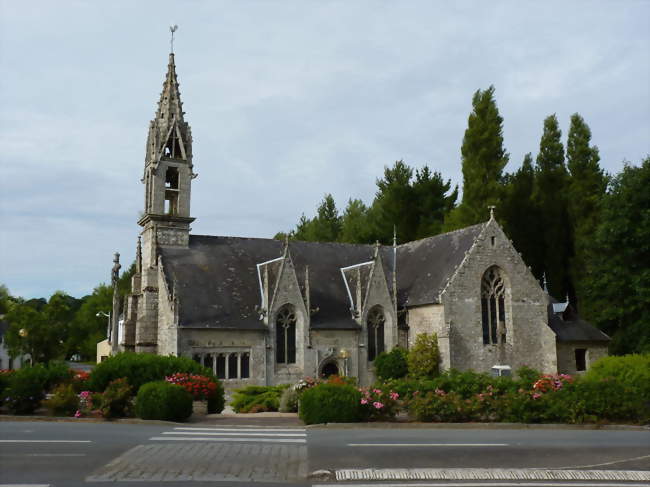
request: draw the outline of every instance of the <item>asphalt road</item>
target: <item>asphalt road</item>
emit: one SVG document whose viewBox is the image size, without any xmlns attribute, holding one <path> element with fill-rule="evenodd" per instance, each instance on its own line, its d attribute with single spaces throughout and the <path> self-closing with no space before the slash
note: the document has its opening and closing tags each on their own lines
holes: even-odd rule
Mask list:
<svg viewBox="0 0 650 487">
<path fill-rule="evenodd" d="M 608 431 L 602 430 L 386 428 L 304 428 L 299 426 L 223 424 L 132 424 L 28 421 L 13 422 L 2 421 L 0 425 L 0 485 L 41 485 L 74 487 L 94 485 L 98 482 L 115 482 L 121 486 L 141 486 L 145 482 L 172 487 L 184 485 L 200 486 L 253 485 L 335 485 L 332 479 L 307 481 L 306 474 L 318 470 L 345 472 L 366 469 L 460 469 L 494 468 L 604 470 L 650 471 L 650 431 Z M 444 485 L 440 483 L 416 483 L 420 485 Z M 609 482 L 601 485 L 629 485 Z M 410 485 L 407 481 L 390 485 Z M 560 483 L 539 485 L 569 485 Z"/>
</svg>

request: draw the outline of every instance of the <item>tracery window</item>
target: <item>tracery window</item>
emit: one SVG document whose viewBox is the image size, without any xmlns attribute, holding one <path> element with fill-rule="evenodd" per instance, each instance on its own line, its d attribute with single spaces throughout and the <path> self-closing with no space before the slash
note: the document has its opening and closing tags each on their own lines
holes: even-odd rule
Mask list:
<svg viewBox="0 0 650 487">
<path fill-rule="evenodd" d="M 296 363 L 296 322 L 297 320 L 295 311 L 293 307 L 288 304 L 281 308 L 277 314 L 276 323 L 276 362 L 286 364 Z"/>
<path fill-rule="evenodd" d="M 505 302 L 506 287 L 503 277 L 499 268 L 494 266 L 487 270 L 483 276 L 481 283 L 481 297 L 482 317 L 483 339 L 483 344 L 497 344 L 506 341 L 506 330 L 505 323 L 506 319 Z"/>
<path fill-rule="evenodd" d="M 384 329 L 385 317 L 382 309 L 378 305 L 369 311 L 367 321 L 368 345 L 368 360 L 373 361 L 379 353 L 384 352 Z"/>
</svg>

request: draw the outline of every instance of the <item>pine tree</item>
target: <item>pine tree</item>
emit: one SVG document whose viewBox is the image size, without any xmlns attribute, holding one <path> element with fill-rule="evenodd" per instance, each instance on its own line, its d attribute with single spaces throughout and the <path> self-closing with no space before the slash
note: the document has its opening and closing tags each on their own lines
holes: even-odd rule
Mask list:
<svg viewBox="0 0 650 487">
<path fill-rule="evenodd" d="M 564 161 L 564 150 L 561 140 L 561 132 L 555 113 L 545 119 L 543 132 L 540 143 L 540 149 L 536 161 L 536 172 L 534 194 L 534 199 L 541 216 L 540 220 L 541 226 L 538 232 L 543 244 L 543 261 L 550 292 L 554 297 L 561 298 L 571 290 L 568 268 L 569 257 L 572 253 L 567 207 L 568 176 Z"/>
<path fill-rule="evenodd" d="M 341 224 L 341 230 L 339 236 L 339 241 L 346 243 L 371 243 L 372 238 L 368 218 L 368 207 L 359 199 L 350 199 L 342 217 Z"/>
<path fill-rule="evenodd" d="M 421 170 L 416 170 L 415 180 L 412 185 L 416 202 L 415 206 L 412 210 L 417 212 L 417 226 L 415 236 L 418 239 L 436 235 L 442 232 L 443 225 L 445 216 L 454 208 L 458 195 L 458 189 L 457 185 L 451 193 L 451 180 L 444 181 L 441 173 L 435 172 L 431 173 L 429 167 L 425 165 Z"/>
<path fill-rule="evenodd" d="M 540 278 L 544 272 L 543 255 L 543 247 L 539 238 L 540 221 L 540 215 L 533 199 L 533 192 L 535 185 L 535 172 L 532 155 L 528 153 L 524 158 L 521 168 L 513 174 L 508 174 L 504 179 L 504 190 L 502 206 L 497 211 L 498 219 L 502 221 L 504 229 L 513 242 L 515 248 L 521 253 L 524 260 L 531 268 L 534 274 Z"/>
<path fill-rule="evenodd" d="M 397 227 L 399 243 L 414 240 L 417 229 L 418 218 L 414 209 L 416 205 L 416 200 L 411 181 L 413 170 L 401 160 L 395 162 L 392 168 L 385 167 L 383 178 L 376 181 L 378 188 L 370 213 L 370 219 L 373 237 L 386 244 L 392 243 L 394 227 Z"/>
<path fill-rule="evenodd" d="M 466 226 L 485 221 L 488 213 L 487 206 L 492 205 L 499 205 L 501 198 L 501 192 L 502 172 L 508 161 L 509 156 L 503 146 L 503 119 L 500 115 L 494 97 L 494 87 L 490 86 L 486 91 L 477 90 L 472 99 L 473 109 L 468 118 L 468 126 L 465 132 L 461 151 L 462 155 L 463 193 L 462 202 L 458 208 L 451 213 L 445 227 L 449 230 Z"/>
<path fill-rule="evenodd" d="M 570 173 L 568 191 L 568 215 L 574 243 L 574 254 L 570 263 L 571 278 L 575 286 L 578 305 L 584 298 L 584 285 L 587 247 L 599 220 L 599 205 L 606 191 L 607 179 L 599 164 L 599 156 L 598 147 L 590 146 L 591 132 L 588 126 L 578 113 L 572 115 L 567 144 L 567 166 Z"/>
</svg>

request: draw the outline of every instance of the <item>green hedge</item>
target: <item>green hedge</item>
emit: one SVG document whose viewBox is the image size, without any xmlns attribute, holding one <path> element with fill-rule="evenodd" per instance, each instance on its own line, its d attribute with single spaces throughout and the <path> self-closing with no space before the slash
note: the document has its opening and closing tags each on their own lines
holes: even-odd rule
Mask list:
<svg viewBox="0 0 650 487">
<path fill-rule="evenodd" d="M 613 380 L 620 384 L 633 389 L 646 401 L 650 401 L 650 354 L 630 354 L 632 355 L 604 357 L 593 364 L 583 378 L 588 381 L 596 381 Z"/>
<path fill-rule="evenodd" d="M 348 385 L 339 385 L 323 383 L 304 391 L 300 396 L 299 415 L 300 419 L 307 424 L 317 424 L 335 422 L 355 422 L 360 421 L 363 417 L 363 413 L 361 407 L 361 394 L 354 386 Z"/>
<path fill-rule="evenodd" d="M 273 411 L 278 411 L 279 407 L 280 398 L 284 390 L 290 386 L 286 385 L 281 385 L 277 386 L 249 386 L 235 391 L 231 405 L 234 411 L 238 413 L 251 413 Z"/>
<path fill-rule="evenodd" d="M 192 406 L 193 402 L 191 394 L 182 387 L 165 381 L 149 382 L 141 386 L 137 394 L 135 410 L 138 417 L 143 419 L 156 420 L 183 421 L 190 417 L 192 413 Z"/>
<path fill-rule="evenodd" d="M 11 414 L 32 414 L 39 406 L 47 391 L 57 385 L 71 380 L 73 374 L 64 362 L 51 362 L 46 365 L 40 364 L 30 367 L 24 367 L 13 372 L 3 378 L 4 385 L 2 393 L 2 402 Z"/>
<path fill-rule="evenodd" d="M 88 383 L 89 390 L 101 392 L 113 381 L 120 378 L 125 378 L 136 391 L 145 383 L 162 380 L 166 377 L 178 372 L 198 374 L 215 378 L 211 370 L 186 357 L 164 356 L 143 353 L 139 354 L 128 352 L 123 352 L 110 357 L 96 366 L 91 373 Z"/>
</svg>

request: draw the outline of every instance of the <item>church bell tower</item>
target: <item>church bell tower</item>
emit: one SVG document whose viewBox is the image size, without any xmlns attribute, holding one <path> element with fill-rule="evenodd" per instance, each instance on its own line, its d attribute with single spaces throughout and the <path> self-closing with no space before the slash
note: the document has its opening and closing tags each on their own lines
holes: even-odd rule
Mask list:
<svg viewBox="0 0 650 487">
<path fill-rule="evenodd" d="M 191 130 L 189 124 L 185 122 L 176 71 L 174 54 L 170 52 L 167 72 L 155 117 L 150 123 L 146 147 L 144 174 L 142 181 L 145 188 L 144 213 L 137 223 L 142 226 L 142 265 L 144 269 L 156 266 L 158 247 L 187 247 L 189 242 L 190 223 L 195 219 L 190 216 L 191 181 L 197 176 L 193 171 Z"/>
</svg>

